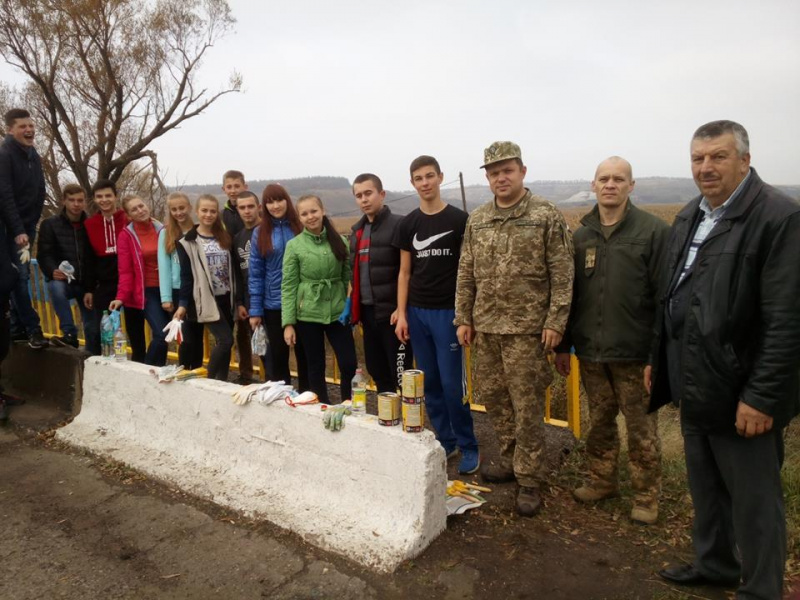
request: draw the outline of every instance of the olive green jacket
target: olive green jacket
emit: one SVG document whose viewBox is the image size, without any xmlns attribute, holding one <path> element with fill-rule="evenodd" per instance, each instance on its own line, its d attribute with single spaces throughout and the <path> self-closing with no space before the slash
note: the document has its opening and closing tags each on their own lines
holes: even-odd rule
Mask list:
<svg viewBox="0 0 800 600">
<path fill-rule="evenodd" d="M 623 218 L 606 241 L 602 231 L 597 205 L 581 219 L 582 226 L 574 233 L 575 253 L 575 277 L 572 307 L 566 336 L 556 351 L 567 352 L 573 345 L 579 359 L 600 362 L 647 361 L 651 347 L 656 307 L 658 303 L 660 274 L 663 267 L 663 257 L 669 226 L 659 218 L 638 208 L 629 201 Z"/>
<path fill-rule="evenodd" d="M 457 280 L 455 325 L 472 325 L 479 332 L 495 334 L 539 334 L 545 328 L 565 332 L 571 300 L 574 264 L 571 233 L 560 211 L 551 203 L 528 192 L 514 208 L 508 211 L 498 210 L 494 200 L 474 210 L 467 223 L 462 246 Z"/>
</svg>

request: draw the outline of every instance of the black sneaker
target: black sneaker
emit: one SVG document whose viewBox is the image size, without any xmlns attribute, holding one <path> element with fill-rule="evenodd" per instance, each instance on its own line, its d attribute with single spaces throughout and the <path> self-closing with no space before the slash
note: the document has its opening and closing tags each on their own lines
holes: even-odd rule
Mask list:
<svg viewBox="0 0 800 600">
<path fill-rule="evenodd" d="M 11 338 L 12 342 L 27 342 L 29 338 L 27 334 L 23 331 L 16 331 L 11 333 Z"/>
<path fill-rule="evenodd" d="M 40 330 L 36 330 L 29 336 L 28 340 L 28 344 L 30 348 L 39 350 L 47 347 L 49 343 Z"/>
<path fill-rule="evenodd" d="M 4 425 L 7 423 L 9 416 L 8 410 L 4 401 L 0 398 L 0 425 Z"/>
<path fill-rule="evenodd" d="M 59 337 L 52 337 L 50 341 L 54 346 L 63 347 L 71 347 L 77 349 L 79 346 L 79 344 L 77 336 L 73 334 L 66 334 Z"/>
</svg>

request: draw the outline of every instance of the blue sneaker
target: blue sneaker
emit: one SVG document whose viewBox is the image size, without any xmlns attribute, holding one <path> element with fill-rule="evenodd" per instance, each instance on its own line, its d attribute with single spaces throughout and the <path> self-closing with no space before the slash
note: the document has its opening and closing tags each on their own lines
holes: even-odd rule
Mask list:
<svg viewBox="0 0 800 600">
<path fill-rule="evenodd" d="M 462 452 L 462 457 L 459 466 L 459 474 L 471 474 L 477 472 L 480 467 L 480 455 L 478 449 L 464 449 Z"/>
<path fill-rule="evenodd" d="M 457 447 L 453 447 L 453 448 L 449 450 L 445 447 L 444 448 L 446 455 L 446 459 L 449 460 L 457 456 L 459 451 Z"/>
</svg>

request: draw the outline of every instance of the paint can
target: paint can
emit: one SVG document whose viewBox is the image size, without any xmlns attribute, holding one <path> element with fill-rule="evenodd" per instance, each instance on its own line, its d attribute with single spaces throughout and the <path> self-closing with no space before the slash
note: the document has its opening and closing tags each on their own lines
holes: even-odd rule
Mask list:
<svg viewBox="0 0 800 600">
<path fill-rule="evenodd" d="M 402 413 L 403 431 L 410 433 L 416 433 L 421 432 L 424 428 L 424 397 L 408 398 L 403 396 L 402 405 Z"/>
<path fill-rule="evenodd" d="M 423 371 L 415 369 L 404 370 L 402 377 L 402 394 L 403 398 L 424 398 L 424 375 Z"/>
<path fill-rule="evenodd" d="M 398 394 L 391 392 L 378 393 L 378 421 L 380 425 L 387 426 L 395 426 L 400 424 L 402 416 L 401 405 L 401 399 Z"/>
</svg>

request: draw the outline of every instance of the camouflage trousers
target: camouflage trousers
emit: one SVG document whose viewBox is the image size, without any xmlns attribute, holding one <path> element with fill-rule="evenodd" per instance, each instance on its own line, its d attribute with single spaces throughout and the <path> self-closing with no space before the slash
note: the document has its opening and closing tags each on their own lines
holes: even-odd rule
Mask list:
<svg viewBox="0 0 800 600">
<path fill-rule="evenodd" d="M 581 376 L 588 397 L 591 425 L 586 444 L 592 487 L 599 490 L 618 489 L 618 473 L 619 437 L 617 415 L 622 412 L 626 422 L 630 471 L 635 504 L 644 506 L 657 507 L 661 481 L 661 452 L 657 424 L 657 413 L 647 414 L 649 398 L 643 384 L 644 363 L 593 363 L 585 361 L 580 363 Z"/>
<path fill-rule="evenodd" d="M 512 466 L 518 483 L 525 487 L 538 487 L 546 480 L 547 467 L 545 458 L 544 413 L 545 392 L 552 380 L 552 372 L 538 335 L 488 334 L 478 332 L 472 346 L 472 373 L 474 394 L 478 403 L 485 405 L 501 448 L 501 459 Z"/>
</svg>

